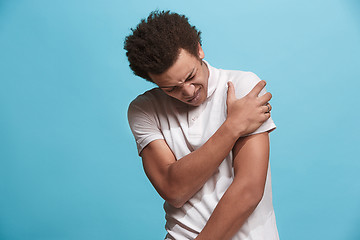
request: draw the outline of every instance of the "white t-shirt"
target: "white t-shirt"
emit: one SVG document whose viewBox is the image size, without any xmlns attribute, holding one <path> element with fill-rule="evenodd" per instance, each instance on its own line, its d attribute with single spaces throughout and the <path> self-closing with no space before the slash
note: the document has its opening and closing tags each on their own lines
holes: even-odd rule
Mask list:
<svg viewBox="0 0 360 240">
<path fill-rule="evenodd" d="M 208 94 L 206 101 L 197 107 L 190 106 L 168 96 L 159 88 L 152 89 L 139 96 L 130 104 L 128 112 L 128 120 L 136 141 L 139 154 L 150 142 L 159 139 L 164 139 L 174 154 L 176 159 L 180 159 L 200 147 L 213 135 L 226 119 L 227 113 L 226 101 L 227 97 L 227 81 L 233 81 L 237 98 L 245 96 L 260 80 L 254 73 L 241 71 L 222 70 L 212 67 L 206 62 L 209 69 Z M 231 151 L 214 174 L 194 196 L 180 208 L 176 208 L 165 202 L 164 207 L 166 214 L 166 229 L 168 233 L 165 239 L 174 239 L 179 240 L 195 238 L 203 228 L 221 198 L 232 182 L 234 175 L 232 164 L 233 158 Z M 255 210 L 232 239 L 237 240 L 279 240 L 272 202 L 271 175 L 269 166 L 263 198 Z M 252 134 L 273 130 L 276 127 L 271 117 Z M 267 90 L 263 89 L 260 95 L 264 94 Z"/>
</svg>

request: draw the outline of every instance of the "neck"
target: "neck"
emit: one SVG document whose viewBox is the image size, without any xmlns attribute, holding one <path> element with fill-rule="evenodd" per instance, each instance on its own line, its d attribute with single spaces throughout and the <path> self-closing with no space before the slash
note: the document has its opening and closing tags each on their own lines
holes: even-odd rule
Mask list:
<svg viewBox="0 0 360 240">
<path fill-rule="evenodd" d="M 209 77 L 209 70 L 207 65 L 202 59 L 201 61 L 201 65 L 203 69 L 204 73 L 205 71 L 206 76 L 205 76 L 207 80 Z"/>
</svg>

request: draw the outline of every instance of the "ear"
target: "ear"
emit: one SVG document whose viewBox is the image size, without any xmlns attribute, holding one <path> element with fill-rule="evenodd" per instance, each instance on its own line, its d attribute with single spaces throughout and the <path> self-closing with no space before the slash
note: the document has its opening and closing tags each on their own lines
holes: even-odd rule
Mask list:
<svg viewBox="0 0 360 240">
<path fill-rule="evenodd" d="M 198 44 L 198 55 L 200 59 L 204 59 L 205 55 L 203 50 L 199 42 Z"/>
</svg>

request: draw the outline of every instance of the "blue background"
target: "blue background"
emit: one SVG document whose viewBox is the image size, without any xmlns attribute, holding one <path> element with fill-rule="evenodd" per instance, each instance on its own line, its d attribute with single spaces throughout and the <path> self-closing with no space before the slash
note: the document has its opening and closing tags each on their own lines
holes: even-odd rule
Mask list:
<svg viewBox="0 0 360 240">
<path fill-rule="evenodd" d="M 137 155 L 135 143 L 128 126 L 126 116 L 127 107 L 132 99 L 154 85 L 132 75 L 123 48 L 123 40 L 143 17 L 156 8 L 169 9 L 187 15 L 192 23 L 202 31 L 203 45 L 207 60 L 215 67 L 253 71 L 268 82 L 268 89 L 273 93 L 272 116 L 278 127 L 272 134 L 271 162 L 272 166 L 274 205 L 281 239 L 301 240 L 308 239 L 360 240 L 360 229 L 359 132 L 360 28 L 360 2 L 355 0 L 326 0 L 298 1 L 280 0 L 166 1 L 66 0 L 0 0 L 0 240 L 71 239 L 162 239 L 165 234 L 162 201 L 150 184 L 142 169 L 141 159 Z"/>
</svg>

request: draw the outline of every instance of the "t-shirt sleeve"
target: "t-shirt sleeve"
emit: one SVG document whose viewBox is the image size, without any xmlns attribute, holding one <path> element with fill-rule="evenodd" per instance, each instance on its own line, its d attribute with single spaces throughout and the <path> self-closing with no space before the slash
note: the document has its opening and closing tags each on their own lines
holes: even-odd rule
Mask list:
<svg viewBox="0 0 360 240">
<path fill-rule="evenodd" d="M 245 76 L 243 77 L 241 81 L 239 81 L 236 83 L 234 83 L 236 95 L 238 99 L 239 98 L 243 97 L 249 93 L 261 79 L 255 74 L 251 72 L 244 72 Z M 276 127 L 271 117 L 263 123 L 258 129 L 251 133 L 245 136 L 247 136 L 252 135 L 264 132 L 269 132 L 273 131 Z M 265 87 L 264 87 L 259 94 L 259 97 L 263 95 L 267 92 Z"/>
<path fill-rule="evenodd" d="M 164 138 L 160 129 L 158 120 L 157 119 L 154 107 L 148 99 L 142 95 L 131 102 L 128 109 L 128 121 L 132 132 L 136 141 L 139 156 L 144 148 L 151 142 L 158 139 L 164 139 Z"/>
</svg>

